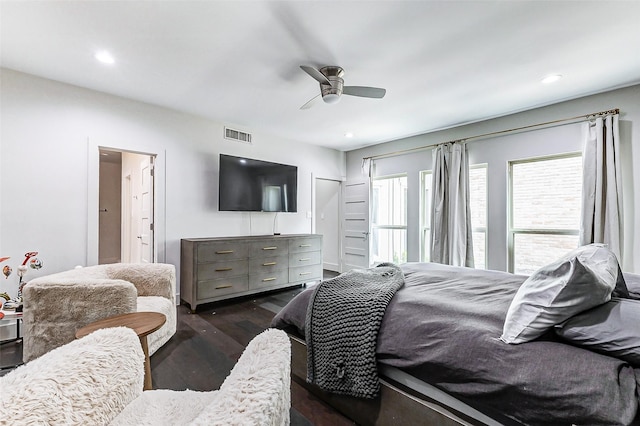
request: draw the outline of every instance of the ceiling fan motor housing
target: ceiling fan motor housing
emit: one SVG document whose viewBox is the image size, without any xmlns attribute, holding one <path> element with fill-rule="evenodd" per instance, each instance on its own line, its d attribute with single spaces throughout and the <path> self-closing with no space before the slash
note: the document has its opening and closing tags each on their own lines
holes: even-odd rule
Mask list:
<svg viewBox="0 0 640 426">
<path fill-rule="evenodd" d="M 340 67 L 332 66 L 322 67 L 319 71 L 331 82 L 331 85 L 324 83 L 320 83 L 322 97 L 324 102 L 330 104 L 337 103 L 342 95 L 344 82 L 342 77 L 344 74 L 344 70 Z"/>
</svg>

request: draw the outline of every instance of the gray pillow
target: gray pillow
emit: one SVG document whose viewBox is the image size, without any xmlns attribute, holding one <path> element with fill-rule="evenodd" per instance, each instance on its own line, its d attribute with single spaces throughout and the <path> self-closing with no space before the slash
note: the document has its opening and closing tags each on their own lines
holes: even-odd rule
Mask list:
<svg viewBox="0 0 640 426">
<path fill-rule="evenodd" d="M 603 244 L 591 244 L 577 248 L 554 262 L 537 270 L 519 288 L 508 310 L 505 321 L 501 338 L 506 343 L 514 344 L 527 342 L 535 339 L 554 326 L 581 312 L 609 301 L 612 293 L 618 284 L 624 281 L 618 277 L 620 269 L 615 255 Z"/>
<path fill-rule="evenodd" d="M 575 344 L 589 349 L 625 360 L 636 367 L 640 367 L 640 300 L 613 298 L 609 302 L 574 316 L 561 324 L 555 326 L 554 331 L 561 337 Z"/>
</svg>

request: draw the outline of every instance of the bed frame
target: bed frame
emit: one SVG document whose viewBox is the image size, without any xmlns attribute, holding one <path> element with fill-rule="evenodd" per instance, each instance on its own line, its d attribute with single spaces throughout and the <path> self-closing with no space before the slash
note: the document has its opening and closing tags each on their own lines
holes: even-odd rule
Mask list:
<svg viewBox="0 0 640 426">
<path fill-rule="evenodd" d="M 493 412 L 490 417 L 465 403 L 426 383 L 396 368 L 379 365 L 379 372 L 381 388 L 380 395 L 373 399 L 367 399 L 329 393 L 312 384 L 306 383 L 306 372 L 307 353 L 305 341 L 299 337 L 289 334 L 292 347 L 292 363 L 291 367 L 292 379 L 304 387 L 316 396 L 347 417 L 361 425 L 424 424 L 439 426 L 515 426 L 520 424 Z"/>
</svg>

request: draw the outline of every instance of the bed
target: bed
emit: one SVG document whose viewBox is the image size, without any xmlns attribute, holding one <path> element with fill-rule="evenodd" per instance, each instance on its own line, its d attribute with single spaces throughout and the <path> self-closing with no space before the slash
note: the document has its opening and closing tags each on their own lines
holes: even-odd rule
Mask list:
<svg viewBox="0 0 640 426">
<path fill-rule="evenodd" d="M 640 368 L 620 359 L 567 343 L 551 331 L 528 343 L 510 345 L 500 340 L 506 315 L 514 296 L 527 277 L 496 271 L 489 271 L 427 263 L 408 263 L 401 266 L 405 283 L 391 299 L 380 325 L 376 349 L 381 388 L 380 394 L 374 399 L 357 398 L 325 392 L 312 385 L 306 384 L 312 391 L 359 424 L 517 425 L 524 424 L 585 425 L 640 425 L 639 404 Z M 297 382 L 306 383 L 305 323 L 307 308 L 314 291 L 312 286 L 299 294 L 273 318 L 272 326 L 289 332 L 293 348 L 292 372 Z M 630 298 L 640 299 L 640 275 L 624 274 Z"/>
</svg>

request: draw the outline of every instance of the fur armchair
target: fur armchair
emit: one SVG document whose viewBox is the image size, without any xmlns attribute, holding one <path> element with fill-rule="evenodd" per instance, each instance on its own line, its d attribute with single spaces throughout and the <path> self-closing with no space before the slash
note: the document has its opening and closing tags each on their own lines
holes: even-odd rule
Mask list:
<svg viewBox="0 0 640 426">
<path fill-rule="evenodd" d="M 0 378 L 0 389 L 8 390 L 0 393 L 0 418 L 14 425 L 49 424 L 82 425 L 157 425 L 161 424 L 182 425 L 262 425 L 285 426 L 290 424 L 290 371 L 291 349 L 287 335 L 282 330 L 270 329 L 255 337 L 249 344 L 219 390 L 207 392 L 160 390 L 142 391 L 144 372 L 144 357 L 137 335 L 128 328 L 119 327 L 99 330 L 87 336 L 55 349 Z"/>
<path fill-rule="evenodd" d="M 176 285 L 176 277 L 175 266 L 168 264 L 132 264 L 120 263 L 116 264 L 99 265 L 76 269 L 33 279 L 24 287 L 23 294 L 24 304 L 23 323 L 24 331 L 23 360 L 27 362 L 51 350 L 74 340 L 76 330 L 88 324 L 111 316 L 134 312 L 150 311 L 163 313 L 167 318 L 166 323 L 158 330 L 148 336 L 149 355 L 152 354 L 175 334 L 177 321 L 175 297 Z"/>
</svg>

